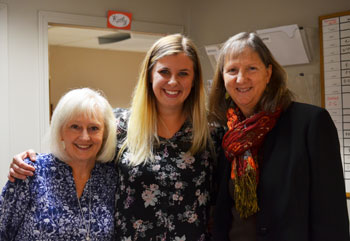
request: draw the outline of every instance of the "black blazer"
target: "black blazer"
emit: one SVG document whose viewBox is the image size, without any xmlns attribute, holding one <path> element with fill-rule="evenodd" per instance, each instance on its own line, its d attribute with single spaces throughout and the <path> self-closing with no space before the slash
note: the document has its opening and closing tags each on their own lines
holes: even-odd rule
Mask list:
<svg viewBox="0 0 350 241">
<path fill-rule="evenodd" d="M 326 110 L 315 106 L 293 102 L 286 111 L 282 113 L 276 125 L 266 138 L 260 152 L 262 159 L 259 163 L 260 169 L 260 178 L 257 191 L 259 208 L 256 219 L 257 241 L 349 241 L 349 224 L 343 175 L 337 131 L 329 114 Z M 230 165 L 222 154 L 219 160 L 218 176 L 220 180 L 214 217 L 213 237 L 215 241 L 229 241 L 228 234 L 231 223 L 231 213 L 232 201 L 228 193 L 228 182 L 230 170 Z"/>
</svg>

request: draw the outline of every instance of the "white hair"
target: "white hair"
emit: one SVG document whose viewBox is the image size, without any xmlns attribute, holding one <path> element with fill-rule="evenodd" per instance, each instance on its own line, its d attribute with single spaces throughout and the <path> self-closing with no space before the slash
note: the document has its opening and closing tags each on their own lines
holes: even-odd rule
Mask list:
<svg viewBox="0 0 350 241">
<path fill-rule="evenodd" d="M 102 114 L 104 123 L 104 130 L 102 146 L 97 155 L 97 161 L 102 162 L 107 162 L 112 160 L 115 155 L 116 145 L 116 123 L 112 108 L 106 98 L 101 95 L 103 94 L 89 88 L 81 88 L 79 89 L 75 89 L 68 92 L 60 99 L 53 113 L 49 135 L 50 148 L 52 153 L 57 157 L 63 161 L 68 161 L 69 159 L 65 150 L 64 144 L 61 137 L 61 132 L 66 123 L 79 115 L 85 115 L 86 117 L 96 119 L 98 114 Z"/>
</svg>

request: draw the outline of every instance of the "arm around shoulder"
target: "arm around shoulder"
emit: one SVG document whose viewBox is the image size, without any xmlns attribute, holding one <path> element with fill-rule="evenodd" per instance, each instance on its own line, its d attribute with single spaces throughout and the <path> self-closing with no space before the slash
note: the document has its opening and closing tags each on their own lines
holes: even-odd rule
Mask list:
<svg viewBox="0 0 350 241">
<path fill-rule="evenodd" d="M 30 160 L 35 161 L 36 159 L 36 153 L 32 150 L 28 150 L 26 151 L 18 154 L 14 156 L 12 162 L 11 161 L 8 177 L 9 181 L 14 182 L 15 178 L 24 180 L 25 179 L 29 176 L 33 176 L 33 171 L 34 173 L 35 169 L 33 166 L 29 165 L 23 161 L 25 158 L 29 158 Z"/>
</svg>

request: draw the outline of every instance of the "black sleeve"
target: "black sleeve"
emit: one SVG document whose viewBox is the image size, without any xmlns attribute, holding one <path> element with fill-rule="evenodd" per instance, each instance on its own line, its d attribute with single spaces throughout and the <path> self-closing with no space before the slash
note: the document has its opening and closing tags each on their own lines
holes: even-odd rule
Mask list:
<svg viewBox="0 0 350 241">
<path fill-rule="evenodd" d="M 326 110 L 322 109 L 312 118 L 307 135 L 307 144 L 311 162 L 310 165 L 311 169 L 310 184 L 310 232 L 311 234 L 310 241 L 346 241 L 350 240 L 349 235 L 349 224 L 344 181 L 342 164 L 341 161 L 339 141 L 336 128 L 329 114 Z"/>
<path fill-rule="evenodd" d="M 213 233 L 213 241 L 230 241 L 228 236 L 232 220 L 231 209 L 233 203 L 229 195 L 228 188 L 228 183 L 230 176 L 230 163 L 226 158 L 222 149 L 218 156 L 218 162 L 215 181 L 216 181 L 216 186 L 217 190 L 215 202 L 214 216 Z"/>
</svg>

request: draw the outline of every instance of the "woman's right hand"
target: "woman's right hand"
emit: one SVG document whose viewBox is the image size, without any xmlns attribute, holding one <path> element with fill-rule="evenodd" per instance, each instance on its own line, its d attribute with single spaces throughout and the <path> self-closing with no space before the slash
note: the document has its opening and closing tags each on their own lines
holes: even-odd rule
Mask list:
<svg viewBox="0 0 350 241">
<path fill-rule="evenodd" d="M 24 180 L 28 176 L 33 176 L 35 169 L 33 166 L 26 164 L 23 160 L 28 157 L 31 161 L 35 161 L 36 159 L 36 153 L 32 150 L 28 150 L 26 151 L 18 154 L 14 156 L 12 161 L 10 165 L 10 169 L 9 171 L 8 178 L 10 182 L 14 182 L 15 178 Z"/>
</svg>

